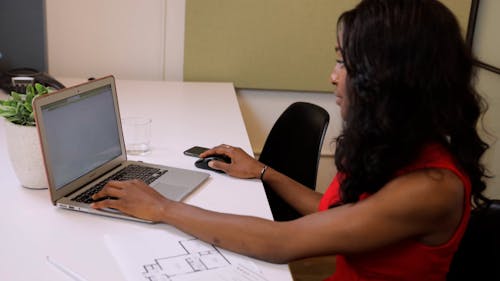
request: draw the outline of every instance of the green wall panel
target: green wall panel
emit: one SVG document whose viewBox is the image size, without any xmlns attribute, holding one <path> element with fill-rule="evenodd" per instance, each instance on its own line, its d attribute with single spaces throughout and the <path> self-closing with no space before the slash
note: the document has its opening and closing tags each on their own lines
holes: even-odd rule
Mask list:
<svg viewBox="0 0 500 281">
<path fill-rule="evenodd" d="M 342 12 L 355 6 L 360 1 L 354 0 L 186 0 L 185 52 L 184 63 L 184 81 L 231 81 L 238 88 L 331 92 L 332 88 L 329 82 L 329 75 L 334 64 L 334 46 L 336 42 L 336 20 Z M 443 2 L 451 8 L 459 18 L 462 26 L 466 26 L 471 0 L 448 0 Z"/>
</svg>

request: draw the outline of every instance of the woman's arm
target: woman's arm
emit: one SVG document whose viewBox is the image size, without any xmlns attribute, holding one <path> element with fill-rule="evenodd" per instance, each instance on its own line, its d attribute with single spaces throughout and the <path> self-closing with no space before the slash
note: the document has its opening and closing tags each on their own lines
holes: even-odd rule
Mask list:
<svg viewBox="0 0 500 281">
<path fill-rule="evenodd" d="M 263 175 L 262 180 L 271 188 L 283 199 L 300 213 L 304 215 L 316 212 L 322 195 L 281 173 L 275 170 L 271 167 L 268 167 Z M 227 145 L 220 145 L 201 154 L 200 157 L 206 157 L 213 154 L 222 154 L 231 158 L 231 163 L 226 163 L 218 161 L 212 161 L 208 164 L 213 168 L 220 170 L 231 176 L 241 178 L 260 178 L 264 164 L 251 157 L 240 148 L 234 147 Z"/>
<path fill-rule="evenodd" d="M 94 199 L 110 196 L 117 199 L 108 199 L 94 203 L 93 208 L 114 208 L 137 217 L 169 224 L 200 239 L 229 250 L 271 262 L 284 263 L 300 258 L 332 254 L 343 254 L 360 253 L 380 248 L 405 239 L 413 239 L 428 245 L 439 245 L 448 241 L 456 229 L 462 215 L 464 198 L 463 185 L 453 173 L 444 171 L 434 176 L 424 172 L 413 173 L 399 178 L 391 182 L 375 194 L 366 199 L 354 204 L 347 204 L 322 212 L 311 214 L 290 222 L 276 222 L 254 217 L 217 213 L 167 199 L 139 180 L 108 183 L 102 191 L 94 195 Z"/>
<path fill-rule="evenodd" d="M 290 261 L 290 256 L 286 253 L 287 243 L 282 240 L 293 230 L 289 224 L 275 222 L 255 217 L 226 214 L 206 210 L 180 202 L 169 200 L 143 182 L 138 180 L 129 181 L 111 181 L 98 193 L 93 196 L 94 199 L 112 197 L 117 199 L 107 199 L 93 203 L 92 207 L 97 209 L 104 208 L 113 208 L 137 217 L 157 222 L 161 222 L 171 225 L 204 241 L 232 251 L 275 263 L 284 263 Z"/>
<path fill-rule="evenodd" d="M 303 215 L 306 215 L 317 212 L 322 194 L 307 187 L 270 167 L 268 167 L 262 180 L 270 187 L 286 202 Z"/>
</svg>

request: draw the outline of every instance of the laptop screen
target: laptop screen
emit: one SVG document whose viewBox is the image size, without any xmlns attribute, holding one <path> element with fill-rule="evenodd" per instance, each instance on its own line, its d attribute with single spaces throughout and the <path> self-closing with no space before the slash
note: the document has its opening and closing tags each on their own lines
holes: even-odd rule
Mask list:
<svg viewBox="0 0 500 281">
<path fill-rule="evenodd" d="M 120 140 L 115 111 L 111 85 L 106 85 L 99 88 L 78 94 L 54 103 L 40 107 L 45 126 L 47 159 L 52 168 L 54 184 L 57 189 L 82 176 L 121 154 Z"/>
</svg>

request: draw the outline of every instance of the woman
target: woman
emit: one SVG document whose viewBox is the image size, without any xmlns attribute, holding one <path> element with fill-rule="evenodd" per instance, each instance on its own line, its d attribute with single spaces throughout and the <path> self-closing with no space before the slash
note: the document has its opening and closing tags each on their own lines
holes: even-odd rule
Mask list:
<svg viewBox="0 0 500 281">
<path fill-rule="evenodd" d="M 444 280 L 451 260 L 466 227 L 471 206 L 471 197 L 477 205 L 487 198 L 483 197 L 485 170 L 479 161 L 487 146 L 476 133 L 476 125 L 482 111 L 482 101 L 473 88 L 472 57 L 462 38 L 457 21 L 448 9 L 435 0 L 364 0 L 355 8 L 342 14 L 338 22 L 337 63 L 331 75 L 344 123 L 342 133 L 337 139 L 335 158 L 338 173 L 324 195 L 315 192 L 247 155 L 240 149 L 222 145 L 205 152 L 202 158 L 215 153 L 228 155 L 233 160 L 230 164 L 213 161 L 209 165 L 232 176 L 243 178 L 261 178 L 291 205 L 305 216 L 291 222 L 275 222 L 258 218 L 216 213 L 166 199 L 140 181 L 110 182 L 95 198 L 110 196 L 115 198 L 94 203 L 95 208 L 115 208 L 135 216 L 172 225 L 205 241 L 236 252 L 272 262 L 283 263 L 306 257 L 337 254 L 336 273 L 328 280 Z"/>
</svg>

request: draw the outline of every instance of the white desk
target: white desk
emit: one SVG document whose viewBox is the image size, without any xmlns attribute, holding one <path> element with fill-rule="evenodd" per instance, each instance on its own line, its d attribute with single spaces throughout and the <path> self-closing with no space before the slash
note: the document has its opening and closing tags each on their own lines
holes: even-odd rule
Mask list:
<svg viewBox="0 0 500 281">
<path fill-rule="evenodd" d="M 152 225 L 64 210 L 51 206 L 48 190 L 32 190 L 21 187 L 11 167 L 6 147 L 3 120 L 0 124 L 0 172 L 2 196 L 0 215 L 0 280 L 70 280 L 69 277 L 46 262 L 47 255 L 89 280 L 121 280 L 125 279 L 105 243 L 104 234 L 138 233 L 147 229 L 161 229 L 170 232 L 171 226 L 160 224 Z M 152 151 L 150 155 L 131 158 L 133 159 L 192 169 L 196 169 L 193 164 L 196 159 L 182 154 L 185 149 L 194 145 L 198 145 L 210 147 L 222 143 L 226 143 L 240 146 L 247 152 L 252 153 L 250 144 L 232 84 L 228 83 L 197 83 L 126 81 L 117 81 L 117 89 L 122 117 L 129 115 L 147 115 L 152 117 Z M 259 180 L 240 180 L 210 171 L 211 177 L 185 201 L 191 204 L 216 211 L 272 218 L 262 185 Z M 263 270 L 268 280 L 292 280 L 288 265 L 277 265 L 254 260 L 257 265 Z M 83 81 L 74 79 L 60 79 L 67 87 Z M 0 93 L 2 99 L 7 97 L 4 93 Z"/>
</svg>

